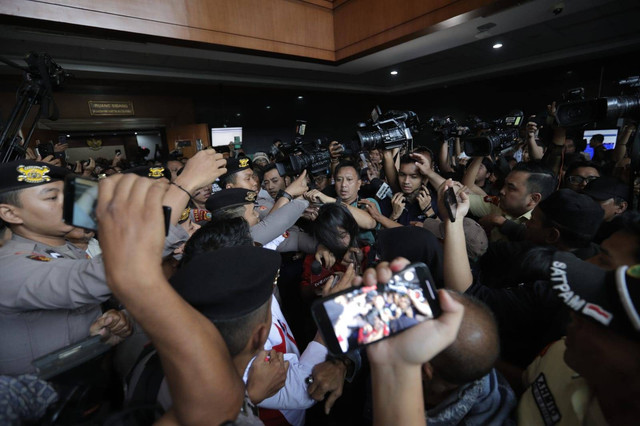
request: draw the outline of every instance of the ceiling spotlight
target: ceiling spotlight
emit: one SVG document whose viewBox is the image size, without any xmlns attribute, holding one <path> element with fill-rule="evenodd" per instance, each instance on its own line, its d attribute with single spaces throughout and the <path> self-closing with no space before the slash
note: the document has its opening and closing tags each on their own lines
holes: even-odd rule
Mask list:
<svg viewBox="0 0 640 426">
<path fill-rule="evenodd" d="M 268 105 L 267 104 L 266 109 L 271 109 L 271 107 L 272 106 Z"/>
<path fill-rule="evenodd" d="M 493 45 L 493 49 L 498 49 L 504 46 L 503 45 L 502 43 L 496 43 Z"/>
<path fill-rule="evenodd" d="M 298 96 L 297 98 L 298 100 L 302 100 L 303 98 L 303 96 Z"/>
<path fill-rule="evenodd" d="M 70 134 L 67 134 L 66 136 L 67 138 L 71 137 Z"/>
<path fill-rule="evenodd" d="M 398 74 L 398 71 L 394 70 L 390 72 L 390 75 L 394 75 L 394 76 Z"/>
<path fill-rule="evenodd" d="M 135 135 L 138 135 L 138 132 L 134 132 Z"/>
<path fill-rule="evenodd" d="M 240 117 L 242 115 L 240 113 L 236 113 L 236 117 Z"/>
</svg>

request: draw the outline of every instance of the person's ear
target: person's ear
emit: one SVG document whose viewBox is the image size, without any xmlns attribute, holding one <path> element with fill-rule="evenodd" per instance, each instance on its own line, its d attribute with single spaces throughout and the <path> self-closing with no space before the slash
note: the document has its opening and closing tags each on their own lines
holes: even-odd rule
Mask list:
<svg viewBox="0 0 640 426">
<path fill-rule="evenodd" d="M 560 238 L 560 232 L 557 228 L 553 227 L 546 229 L 544 240 L 546 243 L 552 245 L 558 242 Z"/>
<path fill-rule="evenodd" d="M 534 192 L 536 193 L 531 193 L 530 196 L 531 200 L 530 203 L 534 208 L 541 200 L 542 202 L 542 194 L 540 193 Z"/>
<path fill-rule="evenodd" d="M 0 204 L 0 219 L 8 224 L 22 224 L 23 222 L 19 210 L 16 206 L 9 204 Z"/>
<path fill-rule="evenodd" d="M 249 342 L 251 351 L 251 353 L 255 353 L 263 349 L 268 337 L 271 325 L 264 322 L 256 326 L 252 334 Z"/>
<path fill-rule="evenodd" d="M 626 201 L 622 201 L 621 203 L 616 205 L 615 215 L 616 214 L 621 214 L 626 211 L 628 207 L 628 203 Z"/>
</svg>

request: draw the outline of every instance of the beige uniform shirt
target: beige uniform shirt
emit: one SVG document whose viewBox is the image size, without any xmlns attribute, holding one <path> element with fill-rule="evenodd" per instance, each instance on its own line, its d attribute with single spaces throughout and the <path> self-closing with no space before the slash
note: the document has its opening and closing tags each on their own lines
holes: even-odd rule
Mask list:
<svg viewBox="0 0 640 426">
<path fill-rule="evenodd" d="M 563 358 L 565 350 L 565 341 L 563 339 L 552 344 L 539 356 L 532 363 L 524 373 L 524 382 L 528 386 L 521 398 L 517 409 L 518 425 L 578 425 L 591 426 L 607 424 L 597 400 L 594 396 L 585 380 L 566 365 Z"/>
<path fill-rule="evenodd" d="M 18 375 L 35 371 L 30 362 L 36 358 L 87 337 L 91 323 L 101 314 L 99 303 L 108 299 L 110 291 L 106 284 L 101 256 L 88 260 L 85 252 L 68 243 L 59 247 L 52 247 L 14 235 L 0 251 L 0 374 Z"/>
<path fill-rule="evenodd" d="M 531 218 L 532 210 L 518 217 L 514 217 L 505 213 L 496 205 L 492 203 L 484 201 L 484 197 L 477 194 L 469 194 L 470 206 L 470 213 L 479 218 L 490 214 L 499 215 L 518 223 L 524 223 Z M 507 237 L 501 233 L 499 227 L 494 227 L 489 237 L 490 242 L 507 240 Z"/>
</svg>

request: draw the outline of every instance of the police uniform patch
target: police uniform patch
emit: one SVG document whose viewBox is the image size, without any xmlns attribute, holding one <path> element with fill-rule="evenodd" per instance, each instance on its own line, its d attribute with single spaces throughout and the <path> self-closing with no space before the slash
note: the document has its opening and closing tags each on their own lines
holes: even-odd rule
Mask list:
<svg viewBox="0 0 640 426">
<path fill-rule="evenodd" d="M 557 405 L 554 397 L 547 383 L 544 373 L 540 373 L 531 386 L 533 397 L 541 415 L 543 421 L 545 425 L 556 425 L 562 418 L 562 416 Z"/>
<path fill-rule="evenodd" d="M 245 200 L 251 202 L 255 202 L 257 193 L 252 191 L 246 194 Z"/>
<path fill-rule="evenodd" d="M 29 259 L 44 262 L 48 262 L 52 260 L 52 258 L 41 255 L 35 254 L 33 254 L 26 257 Z"/>
<path fill-rule="evenodd" d="M 21 165 L 17 167 L 17 171 L 21 174 L 17 178 L 18 182 L 35 183 L 39 183 L 48 182 L 52 179 L 46 174 L 51 170 L 46 166 L 27 166 Z"/>
<path fill-rule="evenodd" d="M 181 223 L 187 220 L 189 217 L 191 209 L 189 208 L 185 208 L 182 213 L 180 218 L 178 222 Z"/>
<path fill-rule="evenodd" d="M 249 163 L 249 159 L 247 158 L 241 158 L 239 161 L 239 166 L 240 168 L 244 168 L 248 167 Z"/>
<path fill-rule="evenodd" d="M 153 167 L 149 169 L 149 173 L 148 176 L 154 178 L 159 178 L 163 177 L 164 167 Z"/>
<path fill-rule="evenodd" d="M 261 205 L 260 207 L 259 205 L 259 210 L 262 211 L 263 211 L 267 210 L 267 206 L 263 205 Z"/>
</svg>

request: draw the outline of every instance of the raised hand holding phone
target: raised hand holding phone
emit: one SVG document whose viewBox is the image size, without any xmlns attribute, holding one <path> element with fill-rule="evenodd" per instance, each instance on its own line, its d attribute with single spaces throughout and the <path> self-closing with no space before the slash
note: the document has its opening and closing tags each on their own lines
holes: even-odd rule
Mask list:
<svg viewBox="0 0 640 426">
<path fill-rule="evenodd" d="M 346 353 L 393 335 L 424 321 L 439 317 L 441 311 L 431 275 L 427 266 L 421 263 L 415 263 L 396 273 L 389 275 L 389 279 L 372 283 L 365 279 L 365 285 L 357 288 L 351 288 L 316 301 L 312 306 L 312 313 L 321 334 L 330 352 L 336 355 Z"/>
</svg>

